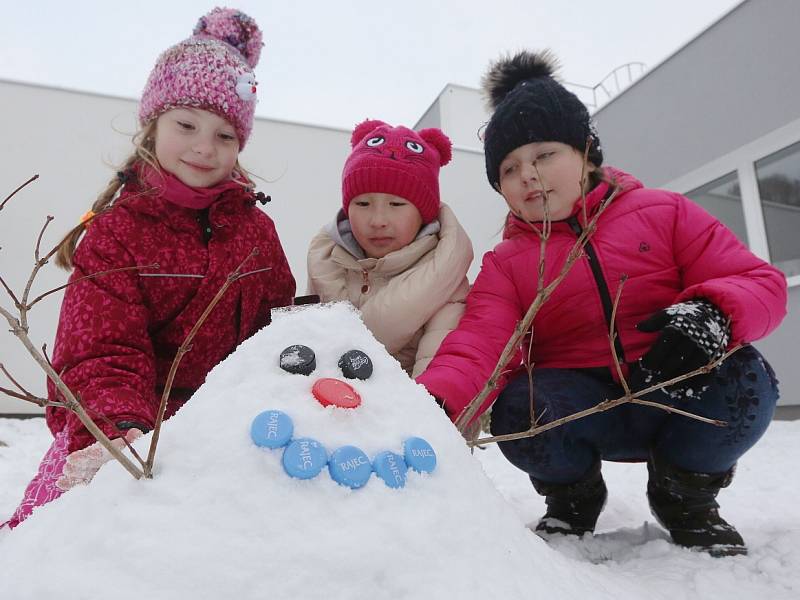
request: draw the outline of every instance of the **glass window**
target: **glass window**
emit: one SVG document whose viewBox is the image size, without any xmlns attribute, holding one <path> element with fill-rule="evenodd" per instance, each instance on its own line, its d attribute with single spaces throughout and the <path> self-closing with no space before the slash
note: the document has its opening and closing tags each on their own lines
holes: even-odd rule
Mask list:
<svg viewBox="0 0 800 600">
<path fill-rule="evenodd" d="M 735 171 L 691 191 L 685 195 L 701 206 L 714 216 L 735 233 L 739 240 L 746 244 L 748 243 L 740 189 L 737 173 Z"/>
<path fill-rule="evenodd" d="M 772 262 L 788 276 L 800 274 L 800 141 L 756 162 L 755 166 L 771 258 Z"/>
</svg>

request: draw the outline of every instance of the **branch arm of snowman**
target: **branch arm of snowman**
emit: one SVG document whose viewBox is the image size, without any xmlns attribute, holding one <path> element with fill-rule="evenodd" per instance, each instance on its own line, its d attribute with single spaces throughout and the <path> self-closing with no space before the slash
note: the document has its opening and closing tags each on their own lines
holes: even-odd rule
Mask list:
<svg viewBox="0 0 800 600">
<path fill-rule="evenodd" d="M 520 346 L 525 335 L 530 332 L 532 345 L 532 323 L 539 310 L 567 275 L 576 261 L 583 255 L 585 247 L 596 230 L 598 221 L 605 210 L 619 193 L 619 188 L 615 188 L 600 204 L 596 211 L 587 222 L 585 191 L 582 196 L 583 220 L 586 225 L 571 249 L 558 275 L 548 285 L 544 285 L 545 250 L 551 229 L 548 197 L 546 193 L 544 199 L 545 217 L 539 228 L 533 223 L 527 223 L 540 238 L 540 256 L 539 260 L 537 294 L 523 318 L 518 322 L 491 375 L 482 389 L 463 410 L 455 421 L 456 426 L 463 435 L 473 418 L 488 396 L 494 391 L 506 365 Z M 666 405 L 641 399 L 645 395 L 702 374 L 708 373 L 742 346 L 737 346 L 720 357 L 693 371 L 656 384 L 633 393 L 624 376 L 614 343 L 616 336 L 614 329 L 617 309 L 626 278 L 623 276 L 614 301 L 609 333 L 609 341 L 614 364 L 624 392 L 622 397 L 602 402 L 593 407 L 548 423 L 541 426 L 537 425 L 533 402 L 531 397 L 531 427 L 526 431 L 498 436 L 481 438 L 468 441 L 468 445 L 472 446 L 531 437 L 572 421 L 614 408 L 626 402 L 650 406 L 669 412 L 678 414 L 717 426 L 725 426 L 725 422 L 704 417 Z M 531 346 L 522 358 L 528 374 L 530 390 L 532 395 L 533 364 L 530 358 Z M 588 143 L 584 155 L 580 189 L 586 188 Z"/>
<path fill-rule="evenodd" d="M 616 335 L 614 328 L 616 313 L 619 303 L 623 286 L 627 278 L 623 275 L 614 302 L 609 333 L 609 342 L 616 370 L 625 394 L 617 399 L 604 401 L 588 409 L 561 418 L 540 426 L 532 419 L 530 428 L 526 431 L 498 436 L 488 437 L 468 442 L 470 446 L 481 444 L 502 442 L 532 437 L 570 422 L 598 413 L 607 411 L 623 404 L 630 403 L 648 406 L 697 420 L 715 426 L 723 427 L 728 424 L 724 421 L 706 418 L 690 412 L 656 402 L 648 401 L 641 398 L 649 393 L 666 388 L 696 376 L 709 373 L 738 350 L 742 348 L 741 344 L 734 347 L 715 360 L 692 371 L 653 385 L 636 392 L 632 392 L 624 376 L 623 370 L 617 354 L 614 342 Z"/>
<path fill-rule="evenodd" d="M 63 407 L 75 413 L 85 427 L 110 454 L 136 479 L 141 478 L 144 473 L 142 460 L 137 467 L 105 434 L 94 422 L 74 394 L 54 369 L 44 353 L 35 347 L 29 336 L 28 313 L 32 306 L 44 297 L 66 286 L 45 293 L 33 301 L 29 301 L 31 289 L 39 272 L 58 251 L 60 244 L 43 256 L 40 255 L 40 245 L 46 229 L 53 218 L 49 215 L 37 239 L 34 267 L 26 283 L 23 293 L 18 297 L 1 277 L 4 289 L 13 302 L 14 312 L 0 305 L 0 315 L 5 318 L 10 327 L 10 333 L 17 337 L 28 353 L 58 389 L 62 400 L 54 401 L 38 397 L 23 388 L 3 366 L 2 371 L 19 391 L 0 388 L 1 393 L 44 407 L 53 406 Z M 0 206 L 1 211 L 15 194 L 37 179 L 39 175 L 35 175 L 8 195 Z M 97 277 L 114 271 L 93 274 L 88 277 Z M 139 268 L 153 268 L 151 265 Z"/>
<path fill-rule="evenodd" d="M 539 284 L 536 295 L 523 318 L 518 322 L 499 359 L 491 375 L 482 389 L 461 412 L 455 422 L 456 427 L 463 433 L 488 396 L 495 390 L 503 370 L 519 347 L 524 337 L 529 330 L 537 313 L 569 272 L 576 261 L 583 255 L 584 249 L 596 229 L 598 220 L 620 191 L 616 188 L 600 202 L 597 210 L 585 226 L 568 254 L 564 264 L 556 277 L 547 286 L 543 285 L 544 261 L 544 252 L 542 251 L 539 260 Z M 540 228 L 532 223 L 528 223 L 540 238 L 543 251 L 550 233 L 549 210 Z M 544 204 L 549 206 L 549 200 L 545 192 Z"/>
<path fill-rule="evenodd" d="M 0 275 L 0 283 L 13 303 L 16 313 L 0 305 L 0 315 L 6 319 L 10 326 L 10 332 L 17 337 L 34 360 L 58 389 L 61 399 L 56 401 L 36 396 L 21 386 L 1 363 L 0 369 L 16 388 L 16 390 L 0 387 L 0 393 L 44 407 L 59 407 L 72 411 L 103 448 L 127 470 L 134 478 L 151 477 L 156 447 L 173 378 L 183 355 L 191 349 L 191 342 L 198 330 L 231 284 L 239 279 L 268 270 L 270 267 L 242 273 L 242 269 L 248 260 L 259 253 L 255 247 L 233 273 L 229 275 L 225 282 L 194 325 L 173 361 L 168 380 L 162 398 L 147 461 L 143 461 L 132 448 L 128 436 L 113 441 L 99 428 L 81 404 L 79 399 L 66 384 L 53 367 L 45 352 L 45 346 L 40 350 L 35 347 L 29 336 L 28 313 L 33 306 L 46 297 L 78 282 L 122 271 L 133 270 L 152 270 L 160 268 L 158 264 L 119 268 L 99 272 L 75 279 L 66 284 L 45 292 L 29 301 L 31 289 L 39 272 L 60 249 L 60 243 L 42 257 L 40 253 L 41 242 L 48 225 L 54 218 L 49 215 L 38 236 L 35 251 L 35 263 L 22 294 L 18 296 Z M 0 212 L 18 192 L 37 179 L 39 175 L 34 175 L 5 198 L 0 205 Z M 138 464 L 134 464 L 122 451 L 123 445 L 127 447 Z M 167 277 L 182 277 L 187 275 L 177 274 L 162 274 Z"/>
<path fill-rule="evenodd" d="M 144 466 L 144 473 L 147 478 L 152 478 L 152 473 L 156 451 L 171 389 L 177 369 L 184 355 L 191 350 L 191 344 L 194 337 L 213 309 L 223 296 L 231 284 L 244 277 L 272 269 L 269 267 L 243 273 L 242 270 L 244 266 L 250 259 L 259 254 L 259 249 L 255 246 L 248 255 L 238 266 L 235 270 L 228 275 L 225 282 L 212 299 L 194 325 L 179 348 L 169 370 L 155 422 L 147 459 Z"/>
</svg>

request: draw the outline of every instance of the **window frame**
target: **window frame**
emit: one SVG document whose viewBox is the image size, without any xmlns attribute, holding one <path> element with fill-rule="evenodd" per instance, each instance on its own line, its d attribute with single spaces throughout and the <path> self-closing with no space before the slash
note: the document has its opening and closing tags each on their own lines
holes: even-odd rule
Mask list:
<svg viewBox="0 0 800 600">
<path fill-rule="evenodd" d="M 735 171 L 740 185 L 742 204 L 749 247 L 754 254 L 766 261 L 771 263 L 766 227 L 762 210 L 755 165 L 757 161 L 793 144 L 800 142 L 800 118 L 700 167 L 683 176 L 665 183 L 662 187 L 685 194 Z M 800 274 L 787 278 L 788 287 L 800 286 Z"/>
</svg>

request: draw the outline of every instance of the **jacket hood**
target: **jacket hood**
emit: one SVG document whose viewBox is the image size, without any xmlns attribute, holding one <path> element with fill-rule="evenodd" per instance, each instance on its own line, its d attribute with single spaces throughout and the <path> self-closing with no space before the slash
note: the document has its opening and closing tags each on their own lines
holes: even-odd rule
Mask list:
<svg viewBox="0 0 800 600">
<path fill-rule="evenodd" d="M 343 248 L 357 260 L 361 260 L 367 258 L 363 250 L 355 239 L 349 219 L 343 209 L 339 209 L 333 221 L 324 227 L 324 231 L 328 234 L 335 243 Z M 442 227 L 437 219 L 421 227 L 414 241 L 421 239 L 426 236 L 438 233 Z"/>
</svg>

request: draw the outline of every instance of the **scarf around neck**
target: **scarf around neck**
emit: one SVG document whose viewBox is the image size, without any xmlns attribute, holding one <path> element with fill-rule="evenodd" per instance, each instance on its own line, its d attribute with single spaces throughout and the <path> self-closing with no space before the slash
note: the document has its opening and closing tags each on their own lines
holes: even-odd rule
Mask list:
<svg viewBox="0 0 800 600">
<path fill-rule="evenodd" d="M 240 184 L 230 179 L 221 182 L 213 186 L 204 188 L 188 186 L 171 173 L 164 171 L 159 172 L 143 162 L 139 170 L 141 180 L 151 186 L 164 199 L 176 205 L 186 208 L 198 210 L 206 209 L 218 199 L 224 192 L 235 189 L 243 189 Z"/>
</svg>

